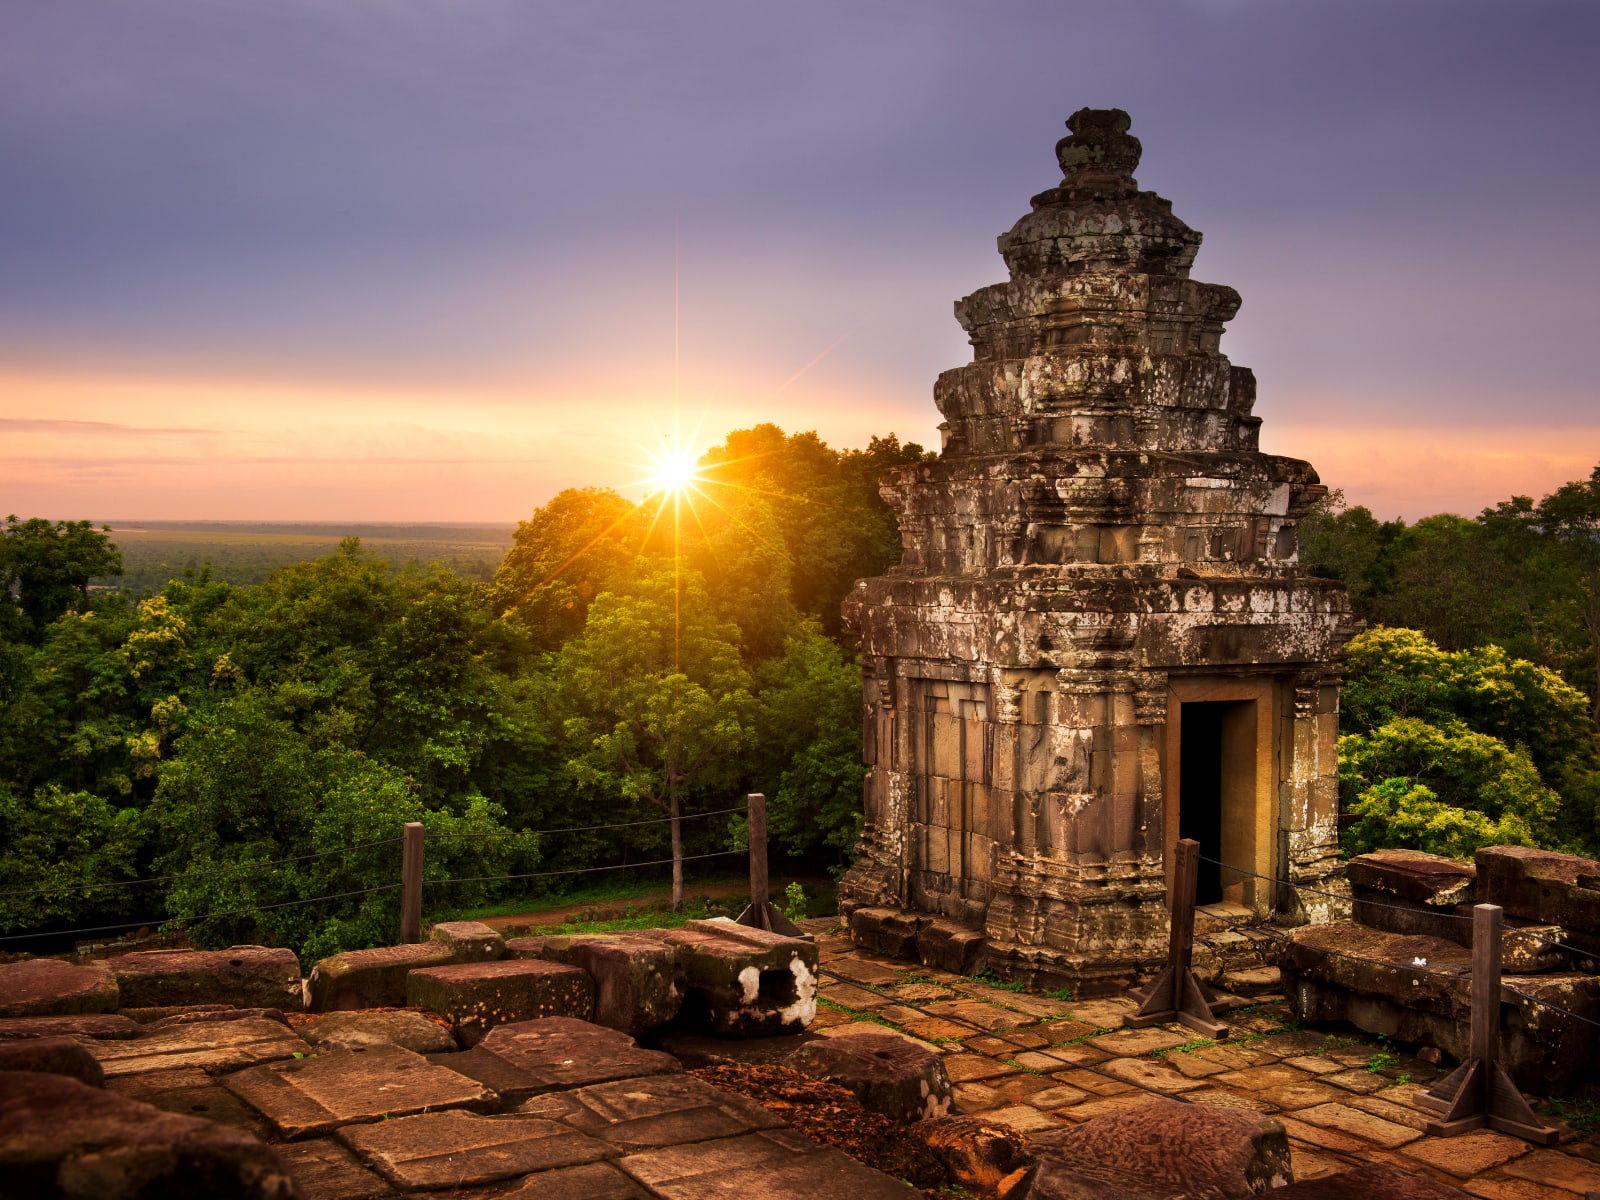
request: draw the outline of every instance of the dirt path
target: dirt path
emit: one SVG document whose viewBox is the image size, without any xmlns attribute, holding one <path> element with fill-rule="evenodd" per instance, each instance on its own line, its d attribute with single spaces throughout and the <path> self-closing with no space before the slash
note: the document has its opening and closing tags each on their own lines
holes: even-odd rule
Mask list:
<svg viewBox="0 0 1600 1200">
<path fill-rule="evenodd" d="M 652 909 L 664 909 L 670 904 L 671 888 L 665 887 L 630 898 L 606 901 L 592 901 L 520 913 L 482 918 L 483 923 L 500 930 L 512 925 L 538 927 L 551 926 L 582 920 L 612 920 Z M 717 900 L 748 896 L 749 888 L 747 883 L 688 883 L 684 890 L 686 899 L 701 897 Z M 812 894 L 817 884 L 825 882 L 826 876 L 799 877 L 798 881 Z M 772 898 L 781 905 L 783 889 L 790 877 L 772 882 Z"/>
</svg>

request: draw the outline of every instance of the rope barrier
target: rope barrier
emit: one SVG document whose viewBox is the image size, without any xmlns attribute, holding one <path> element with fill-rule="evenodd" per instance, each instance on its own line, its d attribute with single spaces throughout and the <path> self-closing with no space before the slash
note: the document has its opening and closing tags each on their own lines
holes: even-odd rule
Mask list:
<svg viewBox="0 0 1600 1200">
<path fill-rule="evenodd" d="M 562 875 L 572 875 L 670 864 L 675 860 L 668 858 L 654 861 L 617 864 L 606 866 L 547 872 L 485 877 L 470 877 L 422 880 L 424 887 L 435 884 L 497 882 L 551 877 Z M 748 854 L 748 848 L 736 849 L 683 857 L 676 861 L 687 862 L 718 857 Z"/>
<path fill-rule="evenodd" d="M 649 825 L 670 824 L 672 817 L 663 817 L 642 820 L 601 825 L 540 830 L 507 831 L 487 833 L 460 833 L 427 834 L 430 841 L 482 839 L 523 836 L 529 834 L 540 836 L 569 833 L 592 832 Z M 679 822 L 746 811 L 741 807 L 680 815 Z"/>
</svg>

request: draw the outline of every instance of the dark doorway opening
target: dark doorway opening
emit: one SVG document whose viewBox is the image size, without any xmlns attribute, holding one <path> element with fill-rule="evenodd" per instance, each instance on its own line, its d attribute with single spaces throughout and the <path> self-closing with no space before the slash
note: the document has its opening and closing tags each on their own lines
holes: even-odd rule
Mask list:
<svg viewBox="0 0 1600 1200">
<path fill-rule="evenodd" d="M 1181 706 L 1179 804 L 1179 838 L 1191 838 L 1200 843 L 1196 903 L 1212 904 L 1222 899 L 1221 869 L 1216 861 L 1221 859 L 1223 817 L 1222 812 L 1223 715 L 1229 704 L 1225 702 L 1193 702 Z"/>
</svg>

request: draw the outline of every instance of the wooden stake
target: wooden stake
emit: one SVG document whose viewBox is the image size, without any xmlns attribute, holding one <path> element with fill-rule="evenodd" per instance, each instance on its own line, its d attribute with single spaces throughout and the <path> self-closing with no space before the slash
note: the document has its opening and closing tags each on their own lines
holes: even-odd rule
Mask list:
<svg viewBox="0 0 1600 1200">
<path fill-rule="evenodd" d="M 770 903 L 767 851 L 766 801 L 763 793 L 752 793 L 747 795 L 747 819 L 749 843 L 750 903 L 737 919 L 738 923 L 793 937 L 806 936 Z"/>
<path fill-rule="evenodd" d="M 1126 1027 L 1139 1028 L 1176 1021 L 1215 1040 L 1224 1040 L 1230 1032 L 1229 1027 L 1217 1021 L 1212 1006 L 1216 996 L 1196 978 L 1191 969 L 1194 918 L 1200 847 L 1196 840 L 1187 838 L 1177 841 L 1172 887 L 1169 896 L 1171 912 L 1168 962 L 1149 989 L 1143 993 L 1143 1002 L 1138 1012 L 1123 1018 Z"/>
<path fill-rule="evenodd" d="M 404 825 L 400 938 L 401 944 L 415 944 L 421 941 L 421 896 L 423 876 L 423 858 L 424 826 L 418 822 L 409 822 Z"/>
<path fill-rule="evenodd" d="M 1414 1098 L 1416 1105 L 1439 1115 L 1440 1120 L 1427 1122 L 1426 1132 L 1435 1136 L 1453 1136 L 1487 1126 L 1538 1144 L 1553 1145 L 1560 1139 L 1560 1128 L 1543 1124 L 1497 1061 L 1501 1002 L 1502 909 L 1497 905 L 1477 904 L 1474 909 L 1472 973 L 1470 995 L 1469 1058 L 1457 1070 Z"/>
</svg>

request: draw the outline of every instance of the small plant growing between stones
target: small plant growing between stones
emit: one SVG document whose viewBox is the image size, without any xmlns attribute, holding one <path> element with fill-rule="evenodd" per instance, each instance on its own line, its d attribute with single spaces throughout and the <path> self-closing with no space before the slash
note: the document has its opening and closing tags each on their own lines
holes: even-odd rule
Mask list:
<svg viewBox="0 0 1600 1200">
<path fill-rule="evenodd" d="M 1023 1064 L 1015 1058 L 1006 1060 L 1006 1065 L 1026 1074 L 1037 1076 L 1041 1074 L 1038 1070 Z"/>
<path fill-rule="evenodd" d="M 797 922 L 807 918 L 807 901 L 803 886 L 796 880 L 787 885 L 784 893 L 785 901 L 782 912 L 786 919 L 792 922 Z"/>
<path fill-rule="evenodd" d="M 1167 1048 L 1150 1051 L 1150 1057 L 1162 1060 L 1175 1053 L 1187 1053 L 1215 1045 L 1214 1041 L 1210 1039 L 1200 1038 Z"/>
<path fill-rule="evenodd" d="M 1019 980 L 1006 980 L 999 976 L 991 967 L 985 966 L 975 975 L 970 977 L 973 981 L 983 983 L 996 989 L 1014 993 L 1020 993 L 1025 991 L 1027 986 L 1025 981 Z"/>
<path fill-rule="evenodd" d="M 1056 989 L 1044 992 L 1043 995 L 1047 998 L 1062 1002 L 1070 1002 L 1075 999 L 1074 990 L 1070 984 Z"/>
</svg>

